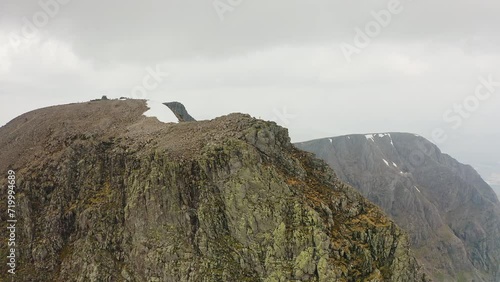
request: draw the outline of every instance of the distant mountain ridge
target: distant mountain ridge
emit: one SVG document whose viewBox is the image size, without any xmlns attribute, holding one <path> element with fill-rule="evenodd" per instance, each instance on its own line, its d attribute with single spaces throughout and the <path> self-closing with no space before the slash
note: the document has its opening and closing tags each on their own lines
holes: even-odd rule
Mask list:
<svg viewBox="0 0 500 282">
<path fill-rule="evenodd" d="M 500 281 L 500 205 L 497 197 L 492 189 L 471 166 L 461 164 L 451 157 L 440 152 L 439 148 L 421 136 L 407 133 L 378 133 L 380 134 L 350 135 L 322 139 L 294 144 L 299 148 L 311 152 L 328 163 L 342 180 L 357 188 L 362 194 L 379 206 L 388 214 L 404 229 L 410 233 L 412 246 L 425 269 L 438 281 Z"/>
</svg>

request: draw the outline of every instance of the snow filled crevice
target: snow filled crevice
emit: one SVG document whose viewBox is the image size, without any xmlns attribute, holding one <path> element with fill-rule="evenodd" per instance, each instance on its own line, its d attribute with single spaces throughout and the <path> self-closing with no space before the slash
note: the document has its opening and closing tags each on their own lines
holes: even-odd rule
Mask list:
<svg viewBox="0 0 500 282">
<path fill-rule="evenodd" d="M 178 119 L 172 111 L 165 105 L 160 102 L 148 100 L 147 103 L 147 107 L 150 109 L 143 114 L 143 115 L 147 117 L 151 117 L 156 118 L 161 122 L 166 123 L 178 123 Z"/>
<path fill-rule="evenodd" d="M 393 140 L 391 135 L 388 133 L 380 133 L 378 134 L 366 134 L 365 137 L 368 140 L 372 140 L 370 141 L 376 142 L 375 139 L 375 137 L 381 138 L 388 137 L 389 141 L 392 146 L 394 146 Z"/>
<path fill-rule="evenodd" d="M 365 138 L 368 140 L 372 140 L 371 141 L 375 142 L 374 137 L 374 135 L 372 134 L 368 134 L 364 136 L 366 137 Z"/>
</svg>

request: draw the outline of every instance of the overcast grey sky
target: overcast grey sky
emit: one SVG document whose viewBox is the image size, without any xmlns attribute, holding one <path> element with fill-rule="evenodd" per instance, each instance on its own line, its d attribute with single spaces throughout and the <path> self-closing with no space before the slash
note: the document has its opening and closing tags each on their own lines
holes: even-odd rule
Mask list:
<svg viewBox="0 0 500 282">
<path fill-rule="evenodd" d="M 149 1 L 44 0 L 38 1 L 0 0 L 0 124 L 4 124 L 18 115 L 40 107 L 89 100 L 105 95 L 110 97 L 137 96 L 160 101 L 181 101 L 197 119 L 208 119 L 233 112 L 243 112 L 276 122 L 289 128 L 293 142 L 344 134 L 395 131 L 413 132 L 425 136 L 460 161 L 472 164 L 492 183 L 500 184 L 500 156 L 498 123 L 500 116 L 500 1 L 430 0 L 299 1 L 293 0 L 205 0 Z M 439 138 L 432 137 L 437 130 Z"/>
</svg>

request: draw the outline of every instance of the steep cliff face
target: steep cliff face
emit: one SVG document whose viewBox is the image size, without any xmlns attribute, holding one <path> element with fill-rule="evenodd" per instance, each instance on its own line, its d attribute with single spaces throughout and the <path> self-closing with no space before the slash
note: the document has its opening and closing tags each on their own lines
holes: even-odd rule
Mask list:
<svg viewBox="0 0 500 282">
<path fill-rule="evenodd" d="M 438 147 L 421 137 L 411 134 L 392 133 L 388 134 L 353 135 L 318 140 L 296 144 L 299 148 L 312 152 L 325 161 L 335 170 L 340 179 L 354 186 L 364 195 L 379 206 L 410 234 L 412 247 L 426 270 L 438 281 L 500 281 L 500 205 L 495 194 L 472 167 L 461 164 L 446 154 L 442 154 Z"/>
<path fill-rule="evenodd" d="M 242 114 L 234 114 L 207 121 L 173 124 L 164 124 L 141 115 L 147 109 L 144 101 L 127 100 L 123 101 L 103 101 L 46 108 L 22 115 L 0 129 L 0 171 L 15 170 L 17 176 L 18 260 L 16 277 L 22 281 L 422 281 L 416 261 L 410 254 L 407 236 L 374 205 L 365 200 L 358 192 L 339 181 L 327 165 L 292 146 L 286 130 L 273 123 L 263 122 Z M 8 280 L 6 266 L 2 263 L 1 280 Z M 1 200 L 2 211 L 6 208 L 5 193 Z M 1 247 L 0 257 L 7 257 L 6 248 Z M 7 179 L 1 179 L 0 183 L 4 188 Z M 7 236 L 6 230 L 2 229 L 3 239 Z M 2 223 L 7 217 L 2 213 Z"/>
</svg>

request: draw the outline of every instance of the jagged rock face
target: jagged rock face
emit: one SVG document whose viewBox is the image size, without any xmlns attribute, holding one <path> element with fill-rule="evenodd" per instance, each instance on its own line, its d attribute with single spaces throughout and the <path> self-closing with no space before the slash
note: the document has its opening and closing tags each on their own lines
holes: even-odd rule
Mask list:
<svg viewBox="0 0 500 282">
<path fill-rule="evenodd" d="M 163 104 L 165 105 L 172 110 L 172 111 L 176 116 L 179 120 L 179 122 L 185 122 L 196 121 L 188 112 L 183 104 L 178 102 L 169 102 Z"/>
<path fill-rule="evenodd" d="M 438 281 L 500 281 L 500 206 L 496 195 L 472 167 L 461 164 L 446 154 L 442 154 L 435 145 L 423 138 L 412 134 L 392 133 L 390 134 L 354 135 L 318 140 L 296 144 L 297 147 L 316 154 L 316 156 L 326 161 L 336 172 L 340 179 L 354 186 L 364 195 L 379 206 L 410 234 L 412 247 L 426 270 Z"/>
<path fill-rule="evenodd" d="M 286 130 L 274 124 L 256 120 L 246 115 L 234 114 L 209 121 L 173 124 L 162 124 L 155 119 L 141 116 L 147 109 L 144 101 L 127 100 L 123 101 L 104 101 L 42 109 L 21 116 L 0 129 L 0 171 L 15 169 L 18 177 L 19 259 L 17 278 L 26 281 L 420 281 L 419 268 L 410 251 L 406 235 L 375 206 L 367 201 L 356 191 L 338 180 L 326 164 L 291 146 Z M 1 271 L 0 280 L 7 280 L 6 271 Z M 6 257 L 6 248 L 1 248 L 0 257 Z M 2 194 L 2 206 L 7 202 Z"/>
</svg>

